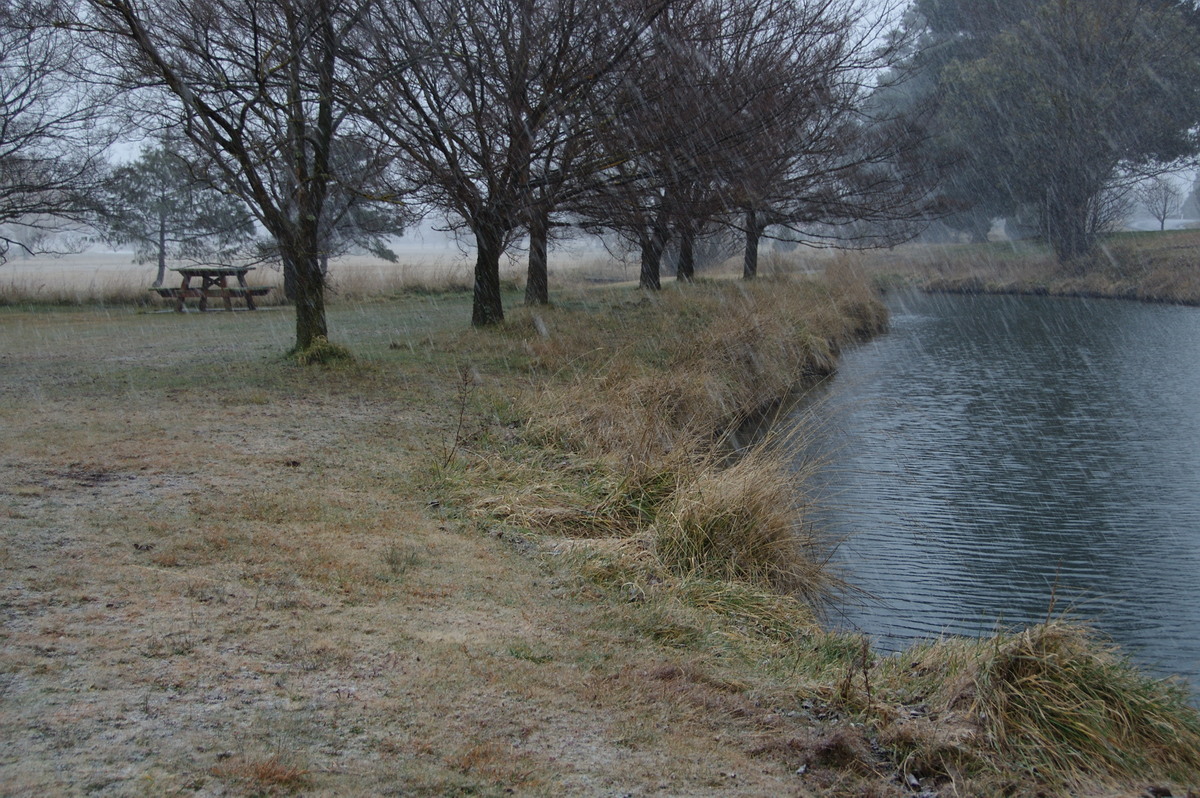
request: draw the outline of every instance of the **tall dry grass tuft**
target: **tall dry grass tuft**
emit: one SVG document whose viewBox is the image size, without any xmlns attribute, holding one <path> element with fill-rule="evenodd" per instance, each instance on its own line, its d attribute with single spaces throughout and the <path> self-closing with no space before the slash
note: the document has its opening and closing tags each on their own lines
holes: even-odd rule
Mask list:
<svg viewBox="0 0 1200 798">
<path fill-rule="evenodd" d="M 1050 771 L 1075 784 L 1096 777 L 1123 780 L 1157 778 L 1193 780 L 1200 771 L 1200 714 L 1187 703 L 1187 692 L 1173 682 L 1151 679 L 1079 626 L 1055 621 L 996 639 L 979 663 L 974 678 L 974 712 L 1001 758 L 1043 775 Z"/>
<path fill-rule="evenodd" d="M 805 519 L 805 508 L 801 498 L 803 477 L 795 471 L 786 454 L 775 448 L 757 448 L 724 469 L 714 464 L 693 479 L 679 485 L 663 508 L 654 526 L 654 549 L 665 564 L 681 576 L 699 576 L 769 587 L 816 603 L 828 597 L 837 583 L 825 566 L 827 553 Z"/>
<path fill-rule="evenodd" d="M 252 795 L 292 794 L 308 786 L 311 781 L 308 771 L 276 755 L 261 758 L 254 758 L 247 756 L 238 756 L 217 765 L 212 770 L 213 776 L 236 783 Z"/>
</svg>

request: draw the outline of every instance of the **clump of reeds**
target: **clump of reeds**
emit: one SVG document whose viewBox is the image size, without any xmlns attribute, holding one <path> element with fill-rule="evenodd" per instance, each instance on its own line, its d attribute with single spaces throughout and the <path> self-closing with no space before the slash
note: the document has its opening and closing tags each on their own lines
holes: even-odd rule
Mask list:
<svg viewBox="0 0 1200 798">
<path fill-rule="evenodd" d="M 1148 676 L 1085 626 L 1067 620 L 1056 620 L 1014 633 L 1000 633 L 981 639 L 950 637 L 914 647 L 880 661 L 874 680 L 880 702 L 871 709 L 880 744 L 890 752 L 902 773 L 933 782 L 952 780 L 962 795 L 1079 795 L 1082 788 L 1114 784 L 1111 794 L 1128 794 L 1129 785 L 1174 784 L 1193 789 L 1200 783 L 1200 718 L 1182 683 Z"/>
<path fill-rule="evenodd" d="M 975 670 L 973 711 L 1000 758 L 1043 776 L 1051 772 L 1074 784 L 1096 777 L 1120 780 L 1155 778 L 1194 780 L 1200 776 L 1200 714 L 1187 703 L 1187 692 L 1175 682 L 1150 678 L 1080 626 L 1055 621 L 1009 636 L 999 636 L 985 651 Z"/>
<path fill-rule="evenodd" d="M 727 467 L 710 466 L 690 480 L 678 485 L 659 515 L 654 528 L 655 549 L 662 560 L 676 573 L 768 586 L 780 591 L 814 600 L 825 597 L 834 585 L 816 538 L 805 521 L 798 476 L 782 451 L 767 447 L 753 450 Z"/>
</svg>

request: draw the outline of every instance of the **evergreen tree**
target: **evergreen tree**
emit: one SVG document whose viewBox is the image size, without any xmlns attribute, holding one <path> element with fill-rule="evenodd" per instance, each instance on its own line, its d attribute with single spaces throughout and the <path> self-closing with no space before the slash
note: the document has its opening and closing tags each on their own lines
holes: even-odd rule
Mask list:
<svg viewBox="0 0 1200 798">
<path fill-rule="evenodd" d="M 136 161 L 114 169 L 105 185 L 101 210 L 101 222 L 106 240 L 115 245 L 133 244 L 137 263 L 157 263 L 156 287 L 162 285 L 168 259 L 201 262 L 225 261 L 254 236 L 254 222 L 241 202 L 220 193 L 193 175 L 187 162 L 171 147 L 163 145 L 142 152 Z"/>
<path fill-rule="evenodd" d="M 1094 243 L 1096 210 L 1112 180 L 1123 171 L 1152 172 L 1198 150 L 1195 127 L 1200 120 L 1200 41 L 1191 4 L 1159 0 L 918 0 L 908 22 L 921 28 L 925 40 L 907 68 L 924 73 L 928 95 L 938 99 L 936 155 L 954 164 L 943 187 L 952 225 L 980 234 L 995 216 L 1033 215 L 1039 230 L 1063 262 L 1087 253 Z"/>
</svg>

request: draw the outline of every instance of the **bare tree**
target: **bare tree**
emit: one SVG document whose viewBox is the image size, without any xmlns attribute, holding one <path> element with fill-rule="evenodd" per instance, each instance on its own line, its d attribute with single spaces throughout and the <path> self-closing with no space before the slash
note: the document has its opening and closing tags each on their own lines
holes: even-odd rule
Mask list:
<svg viewBox="0 0 1200 798">
<path fill-rule="evenodd" d="M 1177 215 L 1182 207 L 1183 199 L 1183 192 L 1175 183 L 1165 176 L 1154 176 L 1146 179 L 1137 185 L 1136 192 L 1137 199 L 1150 214 L 1160 225 L 1160 231 L 1165 230 L 1166 220 Z"/>
<path fill-rule="evenodd" d="M 660 257 L 668 236 L 678 236 L 680 279 L 691 279 L 693 238 L 712 219 L 723 219 L 745 233 L 744 276 L 756 276 L 758 243 L 768 226 L 804 231 L 806 243 L 894 240 L 897 222 L 918 217 L 924 212 L 932 173 L 915 158 L 911 148 L 921 131 L 900 119 L 869 112 L 869 82 L 885 63 L 889 48 L 873 46 L 881 30 L 855 0 L 704 0 L 656 20 L 659 48 L 640 65 L 620 112 L 625 123 L 620 135 L 610 137 L 613 164 L 597 191 L 598 201 L 583 210 L 593 226 L 619 230 L 643 249 L 641 286 L 658 288 Z"/>
<path fill-rule="evenodd" d="M 476 257 L 472 324 L 491 325 L 503 320 L 499 275 L 499 258 L 524 228 L 533 225 L 535 258 L 544 258 L 544 236 L 550 207 L 557 201 L 559 181 L 576 168 L 579 139 L 577 110 L 591 102 L 607 76 L 622 63 L 661 4 L 656 0 L 466 0 L 395 0 L 379 4 L 371 24 L 376 36 L 370 54 L 380 79 L 364 97 L 364 110 L 399 154 L 419 198 L 450 215 L 451 224 L 468 230 L 475 239 Z M 403 74 L 395 65 L 411 64 Z"/>
<path fill-rule="evenodd" d="M 718 207 L 713 203 L 720 163 L 732 151 L 730 136 L 738 117 L 717 55 L 738 12 L 739 0 L 671 6 L 652 22 L 652 46 L 624 77 L 612 103 L 614 124 L 600 143 L 606 168 L 592 178 L 590 190 L 571 204 L 587 230 L 613 230 L 640 251 L 639 286 L 656 291 L 661 285 L 661 260 L 673 236 L 680 234 L 678 275 L 685 281 L 692 277 L 692 244 L 707 215 Z"/>
<path fill-rule="evenodd" d="M 328 332 L 325 311 L 325 277 L 321 267 L 322 235 L 327 224 L 328 202 L 334 185 L 355 189 L 356 175 L 340 175 L 333 155 L 340 138 L 353 132 L 352 106 L 343 91 L 369 2 L 365 0 L 86 0 L 85 13 L 72 23 L 90 31 L 98 45 L 110 54 L 125 83 L 157 90 L 163 124 L 177 125 L 203 156 L 205 169 L 230 192 L 242 199 L 273 238 L 286 270 L 295 275 L 296 349 L 303 349 Z"/>
<path fill-rule="evenodd" d="M 68 31 L 41 24 L 45 8 L 38 2 L 0 1 L 0 223 L 7 232 L 0 234 L 0 263 L 14 245 L 32 254 L 42 234 L 58 229 L 64 222 L 88 218 L 91 207 L 89 195 L 100 183 L 104 151 L 113 139 L 114 129 L 105 122 L 110 93 L 83 90 L 72 74 L 83 58 L 82 49 Z"/>
<path fill-rule="evenodd" d="M 751 76 L 743 87 L 744 105 L 758 126 L 742 138 L 727 181 L 728 205 L 740 218 L 734 222 L 746 235 L 742 273 L 748 280 L 756 275 L 759 241 L 772 225 L 810 246 L 854 246 L 895 243 L 912 235 L 927 212 L 936 175 L 934 165 L 919 158 L 917 149 L 926 134 L 913 115 L 903 115 L 871 101 L 874 76 L 881 74 L 901 44 L 898 40 L 882 43 L 880 9 L 852 0 L 817 0 L 788 5 L 788 11 L 773 11 L 770 2 L 762 12 L 770 24 L 758 26 L 753 44 L 736 54 L 738 72 Z"/>
</svg>

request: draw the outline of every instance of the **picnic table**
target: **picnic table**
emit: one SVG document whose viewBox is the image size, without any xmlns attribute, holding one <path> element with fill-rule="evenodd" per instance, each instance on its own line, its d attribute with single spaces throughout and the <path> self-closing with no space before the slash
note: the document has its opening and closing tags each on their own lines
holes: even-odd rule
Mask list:
<svg viewBox="0 0 1200 798">
<path fill-rule="evenodd" d="M 161 287 L 152 288 L 163 297 L 177 300 L 176 311 L 183 312 L 185 300 L 189 298 L 198 298 L 200 311 L 206 310 L 208 297 L 223 298 L 226 310 L 232 310 L 232 299 L 236 297 L 244 300 L 248 310 L 255 310 L 254 297 L 266 295 L 271 289 L 270 287 L 249 287 L 246 282 L 246 273 L 255 268 L 248 266 L 189 266 L 170 269 L 180 274 L 182 279 L 181 286 L 177 288 Z M 229 277 L 235 277 L 237 284 L 233 286 L 228 285 Z M 200 285 L 195 287 L 192 283 L 194 279 L 200 279 Z"/>
</svg>

